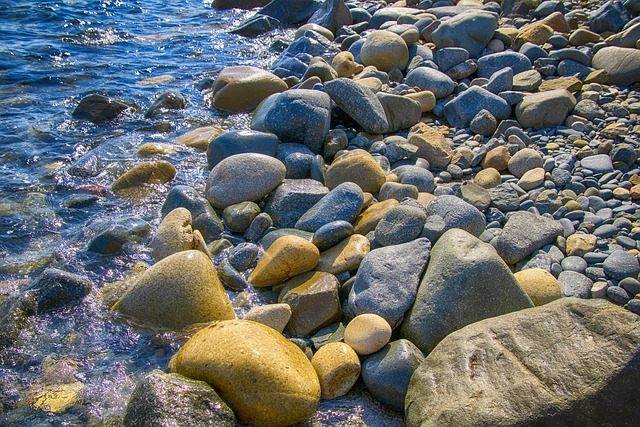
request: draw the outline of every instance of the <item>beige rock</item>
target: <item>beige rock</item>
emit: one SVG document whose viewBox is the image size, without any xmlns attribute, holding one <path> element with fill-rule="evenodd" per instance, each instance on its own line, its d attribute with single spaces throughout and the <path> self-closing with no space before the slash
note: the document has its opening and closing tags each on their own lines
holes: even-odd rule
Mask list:
<svg viewBox="0 0 640 427">
<path fill-rule="evenodd" d="M 156 155 L 165 155 L 170 154 L 176 151 L 175 147 L 169 144 L 157 143 L 146 143 L 139 147 L 136 152 L 137 155 L 143 157 L 150 157 Z"/>
<path fill-rule="evenodd" d="M 136 84 L 139 86 L 150 86 L 159 85 L 176 81 L 176 78 L 171 75 L 160 75 L 162 76 L 157 76 L 145 79 L 137 82 Z"/>
<path fill-rule="evenodd" d="M 406 68 L 409 58 L 408 48 L 404 40 L 398 35 L 389 31 L 381 30 L 376 30 L 368 35 L 362 47 L 361 54 L 362 63 L 366 66 L 372 65 L 382 71 L 387 72 L 394 68 L 398 68 L 403 71 Z"/>
<path fill-rule="evenodd" d="M 211 258 L 213 257 L 202 234 L 199 230 L 195 229 L 194 231 L 193 229 L 193 243 L 194 249 L 202 252 L 206 255 Z"/>
<path fill-rule="evenodd" d="M 545 170 L 542 168 L 534 168 L 524 173 L 517 183 L 519 187 L 526 191 L 533 189 L 540 186 L 544 183 L 545 177 Z"/>
<path fill-rule="evenodd" d="M 251 308 L 244 317 L 243 320 L 249 320 L 266 325 L 274 329 L 280 333 L 282 333 L 290 319 L 292 314 L 291 307 L 287 304 L 280 303 L 276 304 L 269 304 L 261 306 L 255 306 Z"/>
<path fill-rule="evenodd" d="M 330 273 L 336 275 L 345 272 L 357 270 L 364 257 L 370 252 L 370 244 L 368 239 L 362 235 L 358 234 L 353 235 L 327 250 L 321 253 L 316 270 Z"/>
<path fill-rule="evenodd" d="M 554 90 L 559 89 L 565 89 L 573 93 L 578 91 L 582 89 L 583 84 L 581 80 L 576 77 L 573 76 L 569 77 L 561 77 L 556 79 L 544 80 L 540 86 L 538 91 L 542 92 Z"/>
<path fill-rule="evenodd" d="M 570 29 L 569 25 L 561 12 L 558 11 L 551 14 L 537 22 L 547 25 L 555 31 L 562 33 L 569 33 Z"/>
<path fill-rule="evenodd" d="M 379 189 L 385 182 L 385 173 L 370 153 L 361 149 L 357 149 L 351 151 L 336 158 L 326 171 L 326 175 L 325 184 L 330 190 L 345 182 L 353 182 L 359 186 L 364 192 L 377 193 Z"/>
<path fill-rule="evenodd" d="M 314 269 L 318 263 L 319 257 L 319 251 L 316 246 L 307 240 L 296 236 L 283 236 L 276 240 L 268 249 L 264 254 L 252 272 L 248 279 L 255 287 L 264 287 L 274 285 L 282 282 L 291 277 Z"/>
<path fill-rule="evenodd" d="M 332 32 L 328 29 L 317 24 L 310 23 L 303 25 L 297 29 L 294 35 L 294 38 L 297 39 L 303 36 L 305 32 L 309 30 L 314 31 L 320 34 L 326 38 L 330 41 L 334 41 L 334 36 Z"/>
<path fill-rule="evenodd" d="M 435 107 L 436 103 L 436 99 L 434 94 L 430 91 L 424 90 L 426 91 L 422 91 L 405 95 L 405 96 L 418 102 L 421 106 L 421 110 L 423 113 L 432 111 Z"/>
<path fill-rule="evenodd" d="M 68 410 L 80 402 L 80 393 L 84 387 L 83 383 L 79 382 L 74 382 L 66 384 L 51 385 L 46 387 L 32 398 L 30 402 L 33 409 L 59 414 L 65 413 Z"/>
<path fill-rule="evenodd" d="M 383 87 L 383 83 L 379 78 L 375 77 L 365 77 L 354 80 L 357 84 L 365 87 L 376 93 L 381 91 Z"/>
<path fill-rule="evenodd" d="M 166 161 L 158 161 L 156 162 L 147 162 L 138 164 L 118 178 L 112 185 L 112 190 L 116 193 L 139 188 L 146 184 L 163 184 L 169 182 L 175 178 L 176 170 L 172 164 Z"/>
<path fill-rule="evenodd" d="M 351 77 L 355 70 L 356 66 L 352 52 L 344 51 L 334 56 L 332 60 L 331 65 L 334 69 L 339 77 Z"/>
<path fill-rule="evenodd" d="M 568 237 L 566 243 L 566 252 L 568 256 L 583 256 L 587 253 L 593 251 L 597 246 L 597 237 L 591 234 L 587 234 L 575 233 Z"/>
<path fill-rule="evenodd" d="M 389 342 L 392 332 L 391 327 L 385 319 L 378 315 L 370 313 L 358 315 L 351 320 L 345 329 L 344 336 L 344 342 L 355 350 L 358 355 L 366 355 L 371 354 L 379 350 Z"/>
<path fill-rule="evenodd" d="M 165 258 L 145 271 L 111 309 L 157 326 L 175 329 L 181 329 L 197 323 L 233 319 L 235 316 L 229 300 L 209 257 L 199 251 L 191 250 L 176 253 Z"/>
<path fill-rule="evenodd" d="M 478 172 L 474 178 L 474 182 L 479 185 L 487 189 L 495 187 L 501 183 L 501 177 L 500 173 L 496 168 L 491 167 L 482 170 Z"/>
<path fill-rule="evenodd" d="M 562 297 L 560 286 L 556 278 L 550 273 L 545 270 L 537 268 L 521 270 L 513 275 L 518 283 L 531 299 L 535 306 L 539 306 L 545 304 Z"/>
<path fill-rule="evenodd" d="M 190 211 L 184 208 L 177 208 L 168 213 L 161 223 L 149 245 L 151 249 L 153 260 L 158 261 L 174 253 L 187 250 L 194 249 L 194 241 L 192 225 L 192 217 Z"/>
<path fill-rule="evenodd" d="M 487 152 L 481 164 L 483 169 L 487 169 L 492 168 L 500 172 L 506 170 L 511 156 L 508 150 L 505 146 L 499 146 L 494 148 Z"/>
<path fill-rule="evenodd" d="M 316 372 L 304 353 L 298 347 L 272 328 L 252 321 L 230 320 L 205 327 L 193 336 L 170 361 L 170 370 L 197 380 L 203 380 L 210 384 L 231 407 L 241 423 L 260 426 L 284 426 L 301 422 L 315 413 L 320 399 L 320 385 Z"/>
<path fill-rule="evenodd" d="M 554 34 L 554 30 L 550 26 L 537 22 L 532 24 L 525 27 L 518 35 L 515 40 L 515 46 L 520 47 L 525 43 L 529 42 L 538 45 L 542 45 Z"/>
<path fill-rule="evenodd" d="M 214 126 L 207 126 L 194 129 L 183 134 L 176 138 L 176 143 L 202 151 L 206 151 L 210 142 L 215 138 L 225 132 L 221 128 Z"/>
<path fill-rule="evenodd" d="M 569 37 L 569 41 L 571 45 L 576 46 L 581 46 L 588 43 L 596 43 L 602 41 L 602 37 L 596 33 L 590 31 L 583 28 L 580 28 L 571 33 Z"/>
<path fill-rule="evenodd" d="M 447 142 L 444 136 L 439 130 L 424 123 L 418 123 L 410 129 L 408 137 L 408 143 L 417 146 L 418 150 L 416 156 L 426 159 L 432 167 L 444 167 L 448 165 L 453 155 L 453 151 Z"/>
<path fill-rule="evenodd" d="M 277 93 L 287 90 L 288 86 L 282 79 L 271 73 L 255 67 L 247 66 L 233 66 L 224 68 L 219 74 L 210 93 L 208 95 L 213 106 L 218 109 L 233 112 L 246 112 L 251 111 L 257 107 L 259 103 L 271 95 Z"/>
<path fill-rule="evenodd" d="M 614 198 L 621 200 L 627 200 L 629 199 L 631 195 L 629 190 L 624 188 L 617 188 L 613 190 L 613 194 Z"/>
<path fill-rule="evenodd" d="M 400 204 L 396 199 L 390 199 L 373 204 L 357 216 L 354 222 L 354 233 L 357 234 L 364 235 L 374 230 L 378 223 L 386 214 L 390 209 Z"/>
<path fill-rule="evenodd" d="M 360 362 L 358 356 L 354 350 L 346 344 L 341 342 L 335 342 L 324 345 L 316 352 L 311 360 L 311 362 L 319 378 L 322 398 L 330 400 L 344 395 L 351 389 L 359 377 L 361 369 Z"/>
</svg>

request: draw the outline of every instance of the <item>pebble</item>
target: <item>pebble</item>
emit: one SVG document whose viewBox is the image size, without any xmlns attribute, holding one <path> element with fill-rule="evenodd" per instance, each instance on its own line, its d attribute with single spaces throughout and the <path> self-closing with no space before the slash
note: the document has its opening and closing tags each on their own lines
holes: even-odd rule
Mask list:
<svg viewBox="0 0 640 427">
<path fill-rule="evenodd" d="M 591 295 L 591 290 L 594 283 L 587 277 L 581 273 L 573 271 L 563 271 L 558 278 L 558 282 L 560 286 L 563 297 L 589 298 Z"/>
<path fill-rule="evenodd" d="M 604 262 L 603 266 L 608 277 L 609 277 L 615 280 L 621 280 L 628 277 L 636 278 L 640 272 L 640 265 L 636 256 L 632 255 L 630 252 L 623 250 L 616 250 L 609 255 Z"/>
<path fill-rule="evenodd" d="M 333 342 L 322 346 L 313 356 L 311 362 L 318 376 L 321 389 L 321 398 L 329 400 L 345 395 L 353 386 L 360 376 L 361 368 L 360 361 L 357 354 L 349 345 L 339 342 Z"/>
<path fill-rule="evenodd" d="M 361 314 L 352 319 L 347 325 L 344 332 L 344 342 L 356 351 L 358 355 L 363 356 L 374 353 L 382 348 L 389 342 L 392 332 L 390 325 L 381 317 L 375 314 L 368 313 Z"/>
</svg>

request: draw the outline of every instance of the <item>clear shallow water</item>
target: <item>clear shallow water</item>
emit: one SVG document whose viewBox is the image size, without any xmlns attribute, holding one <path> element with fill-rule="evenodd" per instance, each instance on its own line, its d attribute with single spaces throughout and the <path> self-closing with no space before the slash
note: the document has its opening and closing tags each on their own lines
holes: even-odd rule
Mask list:
<svg viewBox="0 0 640 427">
<path fill-rule="evenodd" d="M 51 314 L 31 318 L 14 346 L 0 353 L 0 425 L 30 426 L 121 425 L 127 399 L 137 380 L 155 368 L 165 369 L 169 359 L 187 338 L 182 334 L 147 330 L 137 327 L 109 311 L 111 283 L 120 280 L 138 261 L 151 261 L 143 242 L 126 244 L 122 254 L 105 257 L 85 252 L 86 244 L 106 221 L 133 216 L 143 218 L 154 228 L 159 224 L 160 208 L 170 186 L 159 186 L 140 200 L 116 197 L 106 189 L 126 169 L 143 160 L 134 155 L 137 148 L 147 142 L 173 143 L 175 137 L 197 126 L 216 125 L 226 129 L 247 127 L 248 115 L 227 116 L 204 106 L 196 83 L 229 65 L 248 64 L 266 68 L 276 54 L 268 50 L 273 38 L 292 36 L 281 32 L 253 41 L 225 33 L 252 12 L 212 10 L 208 1 L 189 0 L 101 1 L 92 0 L 64 1 L 6 0 L 0 3 L 0 296 L 11 294 L 49 266 L 87 275 L 95 285 L 83 303 Z M 402 425 L 400 416 L 381 407 L 360 389 L 344 399 L 323 403 L 312 425 Z M 90 93 L 102 93 L 137 105 L 137 111 L 101 126 L 72 119 L 71 113 L 81 98 Z M 175 153 L 161 157 L 175 165 L 178 172 L 175 182 L 203 190 L 207 173 L 205 153 L 179 146 Z M 77 404 L 60 415 L 32 408 L 38 394 L 58 384 L 81 383 Z M 147 119 L 143 115 L 158 94 L 170 90 L 179 91 L 188 101 L 187 109 Z M 75 210 L 64 206 L 67 200 L 78 195 L 97 196 L 97 203 Z M 156 85 L 139 84 L 147 78 L 170 75 L 174 80 Z M 260 299 L 252 294 L 249 305 Z"/>
</svg>

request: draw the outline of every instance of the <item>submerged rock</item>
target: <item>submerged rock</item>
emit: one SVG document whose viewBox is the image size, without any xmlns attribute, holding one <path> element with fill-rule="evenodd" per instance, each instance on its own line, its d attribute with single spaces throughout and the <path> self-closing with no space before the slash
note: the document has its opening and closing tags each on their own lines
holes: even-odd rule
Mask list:
<svg viewBox="0 0 640 427">
<path fill-rule="evenodd" d="M 125 110 L 130 107 L 129 106 L 112 98 L 97 94 L 93 94 L 85 97 L 81 100 L 72 113 L 72 117 L 76 119 L 90 121 L 96 124 L 100 124 L 106 121 L 115 119 Z"/>
</svg>

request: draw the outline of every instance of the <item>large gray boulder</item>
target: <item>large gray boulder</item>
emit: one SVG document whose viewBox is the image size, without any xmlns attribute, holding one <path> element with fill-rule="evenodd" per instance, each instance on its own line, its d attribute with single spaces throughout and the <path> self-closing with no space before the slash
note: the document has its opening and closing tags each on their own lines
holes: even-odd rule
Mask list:
<svg viewBox="0 0 640 427">
<path fill-rule="evenodd" d="M 640 385 L 640 317 L 601 299 L 591 300 L 564 298 L 542 306 L 481 321 L 449 335 L 431 353 L 413 375 L 405 402 L 406 423 L 407 427 L 450 426 L 629 426 L 636 425 L 640 415 L 637 391 Z"/>
<path fill-rule="evenodd" d="M 498 25 L 498 16 L 487 11 L 475 10 L 471 10 L 455 16 L 443 22 L 432 34 L 433 41 L 438 49 L 446 47 L 461 47 L 467 50 L 471 57 L 477 57 L 491 40 Z"/>
<path fill-rule="evenodd" d="M 437 344 L 449 334 L 465 326 L 480 320 L 527 308 L 533 307 L 533 303 L 519 285 L 508 267 L 491 246 L 486 244 L 467 232 L 459 229 L 452 229 L 443 234 L 433 247 L 428 267 L 419 287 L 415 303 L 406 316 L 401 328 L 401 336 L 411 341 L 422 351 L 427 354 L 433 350 Z"/>
<path fill-rule="evenodd" d="M 498 253 L 507 264 L 514 264 L 526 258 L 536 250 L 555 241 L 557 237 L 563 235 L 563 228 L 560 222 L 555 220 L 528 212 L 524 211 L 514 213 L 509 218 L 496 242 L 496 248 Z"/>
<path fill-rule="evenodd" d="M 608 75 L 608 83 L 620 85 L 630 85 L 636 82 L 640 82 L 640 49 L 635 49 L 610 46 L 601 49 L 597 51 L 592 60 L 593 67 L 607 71 Z"/>
</svg>

